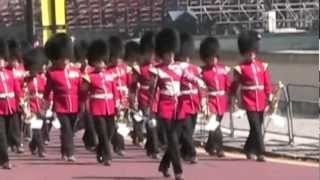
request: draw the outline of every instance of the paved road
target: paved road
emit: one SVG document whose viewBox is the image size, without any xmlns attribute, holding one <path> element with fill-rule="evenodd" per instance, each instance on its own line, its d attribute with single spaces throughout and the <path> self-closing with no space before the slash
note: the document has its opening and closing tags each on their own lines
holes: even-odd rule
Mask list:
<svg viewBox="0 0 320 180">
<path fill-rule="evenodd" d="M 125 158 L 114 157 L 113 163 L 111 167 L 105 167 L 96 163 L 94 155 L 83 148 L 80 141 L 81 134 L 76 134 L 76 155 L 79 160 L 75 163 L 67 163 L 59 160 L 58 133 L 53 133 L 54 139 L 47 149 L 49 156 L 42 160 L 35 157 L 31 157 L 28 152 L 22 155 L 10 155 L 15 168 L 9 171 L 5 170 L 0 170 L 0 180 L 90 180 L 160 180 L 165 179 L 157 172 L 158 162 L 151 160 L 146 157 L 144 151 L 140 148 L 128 145 L 126 151 L 127 153 Z M 211 180 L 215 179 L 224 180 L 279 180 L 315 180 L 319 176 L 318 172 L 318 168 L 302 165 L 292 165 L 272 162 L 262 163 L 258 163 L 254 161 L 246 161 L 242 155 L 234 156 L 230 155 L 224 159 L 217 159 L 200 153 L 200 162 L 196 165 L 192 165 L 184 164 L 185 180 Z"/>
</svg>

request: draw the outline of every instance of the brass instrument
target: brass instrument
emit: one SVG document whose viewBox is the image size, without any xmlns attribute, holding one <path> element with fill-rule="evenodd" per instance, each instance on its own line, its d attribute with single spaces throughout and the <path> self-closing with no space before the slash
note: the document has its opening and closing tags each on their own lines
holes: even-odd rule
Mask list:
<svg viewBox="0 0 320 180">
<path fill-rule="evenodd" d="M 134 121 L 139 122 L 143 121 L 145 119 L 142 110 L 139 110 L 138 97 L 138 91 L 140 87 L 140 83 L 137 84 L 137 89 L 133 95 L 132 95 L 130 99 L 132 100 L 133 104 L 133 108 L 130 108 L 130 114 L 132 114 L 132 117 Z"/>
<path fill-rule="evenodd" d="M 37 115 L 35 113 L 31 112 L 30 105 L 30 98 L 31 96 L 27 86 L 27 83 L 24 83 L 23 89 L 24 93 L 24 97 L 22 98 L 21 103 L 20 105 L 23 111 L 23 119 L 22 117 L 23 122 L 27 124 L 31 124 L 31 121 L 35 119 L 36 117 L 37 119 Z"/>
<path fill-rule="evenodd" d="M 129 110 L 128 108 L 124 106 L 120 103 L 119 107 L 118 108 L 118 113 L 115 118 L 117 128 L 117 132 L 123 136 L 123 137 L 127 137 L 129 135 L 130 131 L 130 129 L 128 125 L 129 123 Z"/>
<path fill-rule="evenodd" d="M 201 105 L 202 111 L 198 116 L 198 122 L 199 122 L 204 125 L 204 129 L 207 131 L 214 131 L 219 127 L 220 123 L 220 122 L 217 121 L 217 115 L 214 113 L 210 112 L 209 107 L 209 103 L 208 101 L 209 97 L 206 97 L 202 100 Z"/>
<path fill-rule="evenodd" d="M 280 81 L 279 80 L 278 85 L 274 90 L 271 96 L 271 98 L 268 109 L 267 109 L 266 113 L 269 115 L 275 114 L 278 110 L 279 102 L 280 102 L 281 94 L 282 90 L 284 87 L 283 83 Z"/>
<path fill-rule="evenodd" d="M 235 97 L 231 97 L 230 113 L 232 113 L 233 118 L 237 119 L 241 119 L 244 118 L 244 117 L 246 113 L 246 112 L 239 107 L 237 98 Z"/>
<path fill-rule="evenodd" d="M 267 120 L 266 124 L 264 128 L 264 132 L 266 132 L 266 130 L 269 126 L 271 121 L 275 126 L 282 128 L 285 126 L 286 120 L 285 118 L 277 114 L 278 112 L 279 104 L 282 92 L 283 87 L 284 89 L 284 84 L 280 81 L 279 81 L 277 86 L 272 93 L 271 97 L 269 101 L 269 105 L 266 110 L 265 113 Z"/>
</svg>

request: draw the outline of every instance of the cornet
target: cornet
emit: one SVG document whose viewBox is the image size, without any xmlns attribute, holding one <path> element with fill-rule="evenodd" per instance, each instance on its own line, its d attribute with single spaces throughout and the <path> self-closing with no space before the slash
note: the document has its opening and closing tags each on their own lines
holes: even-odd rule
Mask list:
<svg viewBox="0 0 320 180">
<path fill-rule="evenodd" d="M 214 131 L 219 127 L 220 123 L 220 122 L 217 121 L 217 115 L 214 113 L 210 112 L 209 108 L 208 99 L 209 98 L 205 98 L 201 103 L 202 108 L 202 112 L 199 114 L 198 115 L 198 122 L 201 122 L 205 124 L 204 129 L 207 131 Z"/>
<path fill-rule="evenodd" d="M 284 87 L 283 83 L 280 81 L 279 80 L 278 85 L 273 92 L 271 96 L 271 100 L 270 101 L 269 106 L 266 112 L 267 112 L 268 115 L 272 115 L 276 113 L 278 110 L 278 108 L 281 96 L 281 92 Z"/>
<path fill-rule="evenodd" d="M 271 121 L 275 126 L 282 128 L 285 126 L 285 118 L 284 118 L 277 114 L 279 109 L 279 104 L 281 96 L 281 92 L 284 87 L 283 83 L 280 81 L 279 80 L 278 85 L 273 92 L 271 96 L 269 105 L 266 110 L 266 112 L 265 114 L 268 119 L 269 117 L 269 122 L 267 123 L 266 127 L 266 129 Z"/>
<path fill-rule="evenodd" d="M 30 103 L 30 94 L 26 84 L 25 83 L 23 88 L 25 95 L 22 99 L 20 105 L 23 111 L 23 119 L 24 123 L 29 124 L 31 124 L 31 121 L 35 119 L 36 117 L 37 119 L 37 115 L 35 113 L 31 112 L 30 105 L 29 107 Z"/>
<path fill-rule="evenodd" d="M 246 112 L 239 107 L 238 104 L 238 99 L 237 101 L 236 97 L 231 97 L 231 100 L 230 113 L 232 113 L 232 117 L 236 119 L 240 119 L 244 118 Z"/>
<path fill-rule="evenodd" d="M 117 128 L 118 126 L 117 132 L 123 136 L 123 137 L 127 137 L 128 136 L 130 132 L 130 128 L 128 126 L 129 121 L 128 120 L 128 109 L 124 108 L 121 104 L 119 110 L 119 111 L 117 115 L 115 121 L 116 119 Z"/>
</svg>

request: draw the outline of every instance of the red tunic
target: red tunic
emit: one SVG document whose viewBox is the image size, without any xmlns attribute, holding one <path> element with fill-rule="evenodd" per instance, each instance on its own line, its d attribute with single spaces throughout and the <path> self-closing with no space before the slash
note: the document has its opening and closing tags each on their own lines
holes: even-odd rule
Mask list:
<svg viewBox="0 0 320 180">
<path fill-rule="evenodd" d="M 26 77 L 26 71 L 23 65 L 21 64 L 17 65 L 19 66 L 12 67 L 8 66 L 7 69 L 12 71 L 15 79 L 19 81 L 20 85 L 22 85 L 25 77 Z"/>
<path fill-rule="evenodd" d="M 138 92 L 138 101 L 139 109 L 144 109 L 150 107 L 150 101 L 152 97 L 151 92 L 152 87 L 150 86 L 154 83 L 155 79 L 155 76 L 150 72 L 150 68 L 151 68 L 157 65 L 157 62 L 152 60 L 145 63 L 144 63 L 137 67 L 134 67 L 135 71 L 137 74 L 137 82 L 139 83 Z"/>
<path fill-rule="evenodd" d="M 88 75 L 94 71 L 94 68 L 89 65 L 87 65 L 84 67 L 78 66 L 79 69 L 81 73 L 81 77 L 88 77 Z M 87 95 L 88 97 L 88 92 L 82 92 L 81 90 L 80 95 L 80 99 L 79 97 L 80 102 L 85 104 L 85 107 L 88 112 L 90 108 L 89 107 L 89 103 L 88 99 Z"/>
<path fill-rule="evenodd" d="M 108 71 L 104 70 L 106 71 L 98 72 L 92 72 L 85 78 L 84 78 L 87 83 L 89 83 L 89 105 L 90 113 L 95 116 L 112 116 L 116 114 L 116 102 L 118 97 L 115 83 L 112 74 L 112 72 Z"/>
<path fill-rule="evenodd" d="M 198 113 L 200 109 L 200 98 L 201 100 L 200 91 L 198 85 L 196 82 L 190 80 L 184 76 L 183 76 L 181 80 L 181 90 L 179 98 L 178 113 L 178 117 L 184 119 L 191 115 Z M 197 66 L 190 63 L 183 62 L 180 64 L 185 64 L 183 65 L 187 67 L 183 70 L 186 71 L 191 75 L 200 77 L 201 73 L 201 69 Z"/>
<path fill-rule="evenodd" d="M 10 115 L 16 112 L 17 112 L 17 107 L 19 106 L 19 102 L 16 100 L 21 98 L 23 93 L 20 84 L 17 80 L 14 79 L 14 76 L 11 70 L 6 69 L 2 69 L 1 71 L 0 69 L 0 115 Z"/>
<path fill-rule="evenodd" d="M 79 97 L 80 89 L 79 91 L 81 80 L 81 76 L 80 69 L 72 66 L 69 66 L 63 69 L 53 67 L 47 71 L 47 82 L 44 94 L 45 99 L 49 100 L 51 91 L 53 92 L 53 110 L 58 113 L 78 113 L 79 109 Z"/>
<path fill-rule="evenodd" d="M 106 69 L 112 73 L 115 83 L 121 106 L 128 108 L 130 104 L 129 103 L 129 87 L 131 87 L 132 79 L 132 69 L 128 65 L 124 63 L 120 63 L 120 64 L 113 66 L 108 66 Z"/>
<path fill-rule="evenodd" d="M 24 80 L 24 79 L 26 76 L 26 71 L 23 65 L 24 64 L 19 64 L 13 67 L 11 66 L 7 66 L 6 69 L 12 71 L 13 75 L 14 78 L 18 85 L 22 88 Z M 16 105 L 17 107 L 15 108 L 19 109 L 20 99 L 16 98 L 17 102 Z"/>
<path fill-rule="evenodd" d="M 46 84 L 46 78 L 44 74 L 38 74 L 37 76 L 33 77 L 26 77 L 24 82 L 25 86 L 25 88 L 29 88 L 27 89 L 28 95 L 27 93 L 29 100 L 29 104 L 31 112 L 38 113 L 39 113 L 44 106 L 43 92 L 44 92 Z"/>
<path fill-rule="evenodd" d="M 219 63 L 212 66 L 206 66 L 203 68 L 202 75 L 203 79 L 207 86 L 208 90 L 207 94 L 208 100 L 208 104 L 209 112 L 219 115 L 223 115 L 228 109 L 228 95 L 230 91 L 231 82 L 230 78 L 228 74 L 230 70 L 230 68 L 222 64 Z"/>
<path fill-rule="evenodd" d="M 267 64 L 258 59 L 254 60 L 247 60 L 235 67 L 235 80 L 232 85 L 232 91 L 234 95 L 240 85 L 241 93 L 242 104 L 246 110 L 251 111 L 255 111 L 259 112 L 264 111 L 267 106 L 267 102 L 269 97 L 272 92 L 272 84 L 269 73 L 267 68 Z"/>
<path fill-rule="evenodd" d="M 180 116 L 180 114 L 186 114 L 180 110 L 178 105 L 179 101 L 178 100 L 181 93 L 181 82 L 185 77 L 188 81 L 197 82 L 198 86 L 201 83 L 193 75 L 185 71 L 186 67 L 187 67 L 185 63 L 174 63 L 169 65 L 161 64 L 151 70 L 158 78 L 157 84 L 156 88 L 158 88 L 159 95 L 158 102 L 157 113 L 162 119 L 167 120 L 185 120 L 185 116 Z"/>
</svg>

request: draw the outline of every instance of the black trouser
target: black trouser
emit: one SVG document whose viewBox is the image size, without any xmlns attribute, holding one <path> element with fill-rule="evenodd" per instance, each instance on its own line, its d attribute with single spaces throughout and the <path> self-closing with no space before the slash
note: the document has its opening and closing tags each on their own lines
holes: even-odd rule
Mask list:
<svg viewBox="0 0 320 180">
<path fill-rule="evenodd" d="M 114 152 L 117 152 L 115 153 L 125 150 L 125 142 L 124 137 L 120 134 L 118 133 L 118 129 L 117 122 L 115 123 L 115 132 L 111 138 L 111 144 L 112 142 Z M 126 110 L 125 110 L 124 114 L 125 112 L 124 118 L 127 118 L 125 119 L 119 119 L 115 121 L 117 121 L 124 122 L 128 122 L 128 117 L 129 113 L 128 112 L 130 111 Z"/>
<path fill-rule="evenodd" d="M 42 133 L 43 141 L 48 141 L 49 143 L 50 139 L 50 133 L 52 126 L 52 119 L 50 119 L 46 118 L 43 125 L 42 129 Z"/>
<path fill-rule="evenodd" d="M 112 142 L 114 152 L 119 152 L 125 150 L 125 141 L 123 136 L 117 132 L 117 125 L 115 125 L 116 129 L 115 127 L 115 132 L 113 136 L 111 138 L 111 144 Z"/>
<path fill-rule="evenodd" d="M 159 146 L 158 131 L 157 126 L 153 127 L 149 127 L 151 126 L 147 123 L 146 124 L 146 128 L 147 132 L 146 141 L 145 147 L 148 155 L 155 154 L 159 153 Z"/>
<path fill-rule="evenodd" d="M 158 128 L 159 124 L 157 120 L 156 119 L 156 124 L 151 123 L 151 120 L 153 119 L 148 119 L 150 120 L 145 123 L 146 131 L 146 142 L 145 146 L 147 153 L 147 155 L 150 155 L 159 153 L 159 143 Z"/>
<path fill-rule="evenodd" d="M 24 139 L 28 138 L 32 138 L 32 134 L 31 125 L 30 123 L 28 124 L 24 122 L 22 124 L 23 129 L 22 127 L 22 130 Z"/>
<path fill-rule="evenodd" d="M 159 145 L 162 146 L 167 146 L 168 142 L 168 138 L 166 132 L 165 123 L 159 118 L 157 118 L 157 125 L 158 123 L 157 129 L 158 133 Z"/>
<path fill-rule="evenodd" d="M 75 128 L 74 130 L 75 123 L 77 119 L 77 114 L 65 114 L 60 113 L 58 114 L 57 115 L 59 120 L 61 124 L 61 130 L 60 128 L 61 136 L 60 134 L 61 144 L 61 154 L 64 156 L 70 157 L 74 155 L 74 139 L 73 141 L 74 134 Z"/>
<path fill-rule="evenodd" d="M 91 115 L 87 112 L 85 112 L 83 116 L 84 116 L 84 123 L 85 131 L 83 136 L 82 139 L 86 148 L 95 147 L 97 145 L 96 134 L 95 128 L 95 124 L 93 120 Z"/>
<path fill-rule="evenodd" d="M 7 138 L 9 135 L 9 131 L 10 121 L 12 121 L 14 117 L 11 115 L 7 116 L 1 115 L 0 118 L 0 165 L 2 165 L 7 162 L 9 161 L 8 150 Z"/>
<path fill-rule="evenodd" d="M 93 116 L 93 119 L 98 138 L 98 143 L 96 151 L 97 152 L 97 156 L 101 156 L 104 161 L 107 160 L 111 160 L 110 140 L 111 140 L 115 130 L 115 126 L 114 117 L 112 116 Z"/>
<path fill-rule="evenodd" d="M 7 141 L 9 146 L 14 147 L 20 147 L 21 145 L 21 130 L 20 125 L 21 127 L 21 121 L 19 115 L 19 113 L 14 113 L 14 114 L 10 116 L 10 121 L 8 121 L 7 132 Z"/>
<path fill-rule="evenodd" d="M 197 115 L 190 115 L 186 120 L 185 124 L 184 128 L 185 127 L 182 133 L 182 135 L 180 139 L 181 147 L 180 152 L 181 150 L 181 156 L 184 158 L 188 158 L 197 156 L 196 155 L 195 146 L 193 140 L 194 129 L 195 129 Z"/>
<path fill-rule="evenodd" d="M 162 171 L 167 170 L 170 166 L 171 162 L 172 163 L 175 175 L 176 174 L 180 174 L 183 172 L 181 163 L 180 158 L 179 144 L 179 140 L 183 131 L 186 130 L 186 122 L 184 121 L 176 121 L 178 120 L 167 121 L 163 120 L 163 124 L 166 131 L 168 142 L 167 150 L 166 151 L 160 163 L 159 170 Z"/>
<path fill-rule="evenodd" d="M 264 112 L 257 112 L 247 111 L 247 116 L 249 121 L 250 129 L 249 135 L 246 142 L 244 147 L 244 151 L 247 153 L 256 153 L 257 155 L 261 155 L 263 154 L 265 150 L 262 132 L 262 127 L 264 119 Z"/>
<path fill-rule="evenodd" d="M 133 121 L 133 130 L 132 135 L 133 143 L 136 144 L 143 142 L 144 138 L 143 130 L 144 122 L 143 120 L 139 122 L 137 122 L 134 118 L 134 112 L 131 112 L 130 115 L 132 117 Z"/>
<path fill-rule="evenodd" d="M 33 129 L 32 132 L 32 139 L 29 144 L 30 150 L 33 152 L 35 152 L 37 149 L 39 154 L 40 154 L 45 152 L 43 140 L 43 136 L 42 131 L 41 129 Z"/>
<path fill-rule="evenodd" d="M 215 131 L 209 131 L 209 134 L 206 145 L 205 146 L 205 150 L 209 153 L 213 153 L 216 149 L 216 152 L 220 152 L 223 151 L 223 137 L 221 129 L 221 125 L 219 125 Z M 221 124 L 221 121 L 223 117 L 222 115 L 217 115 L 217 122 L 218 120 Z"/>
</svg>

